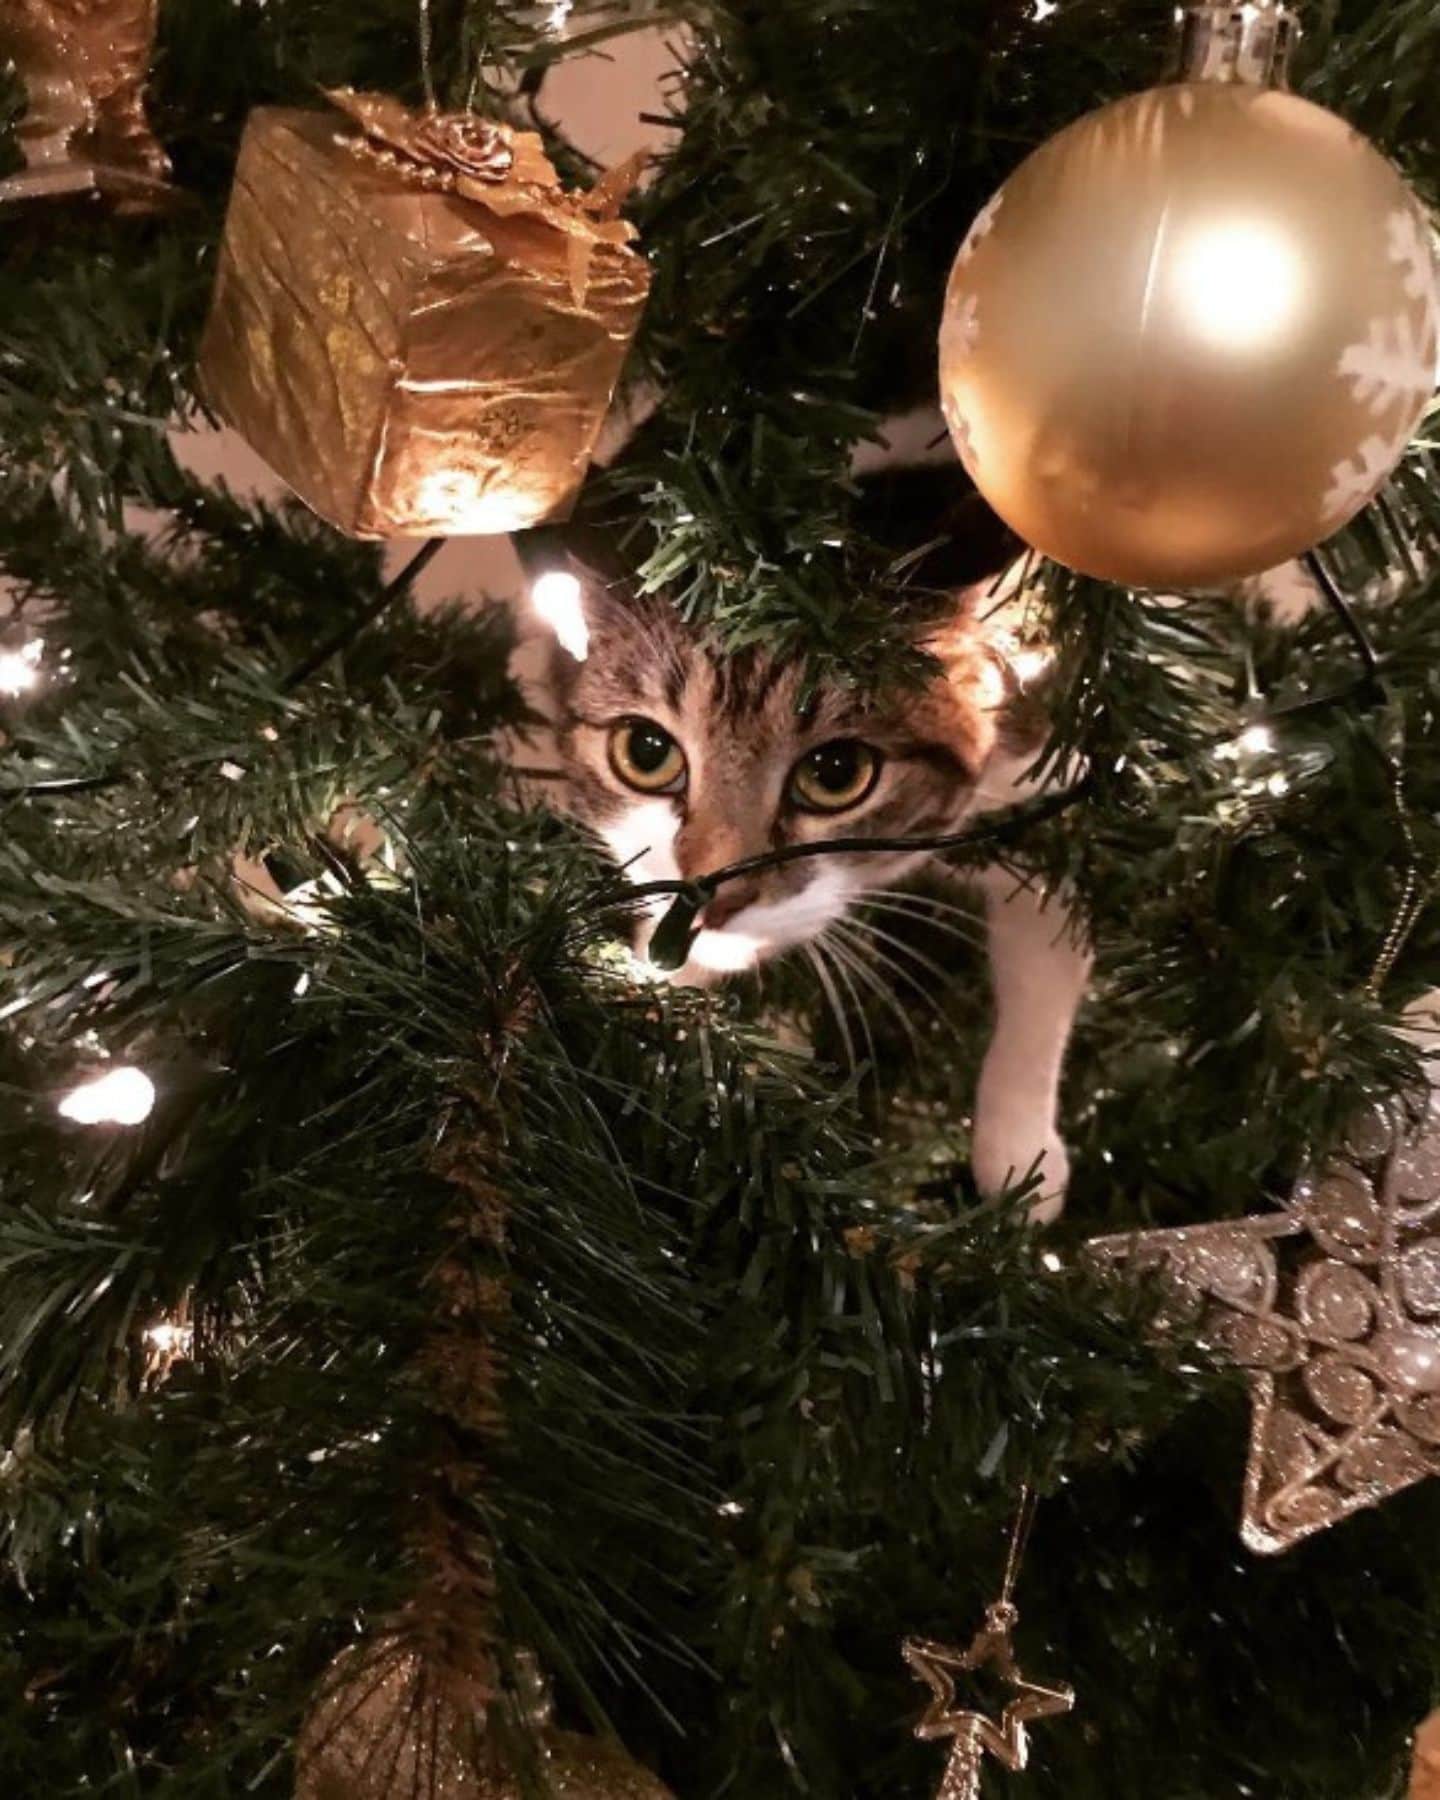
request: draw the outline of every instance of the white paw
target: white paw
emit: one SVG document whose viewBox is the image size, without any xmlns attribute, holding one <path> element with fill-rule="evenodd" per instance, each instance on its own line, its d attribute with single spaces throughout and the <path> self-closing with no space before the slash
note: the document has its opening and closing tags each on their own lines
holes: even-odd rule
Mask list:
<svg viewBox="0 0 1440 1800">
<path fill-rule="evenodd" d="M 1047 1224 L 1059 1217 L 1064 1208 L 1070 1170 L 1068 1151 L 1052 1124 L 1038 1132 L 988 1126 L 981 1120 L 976 1127 L 972 1144 L 972 1165 L 978 1186 L 985 1197 L 994 1198 L 1019 1185 L 1038 1164 L 1039 1187 L 1029 1205 L 1029 1217 L 1034 1224 Z"/>
</svg>

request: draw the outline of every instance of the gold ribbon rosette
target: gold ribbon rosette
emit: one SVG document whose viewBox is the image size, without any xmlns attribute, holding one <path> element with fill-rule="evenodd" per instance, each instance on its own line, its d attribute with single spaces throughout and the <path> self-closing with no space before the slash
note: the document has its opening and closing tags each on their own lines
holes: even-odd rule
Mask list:
<svg viewBox="0 0 1440 1800">
<path fill-rule="evenodd" d="M 636 236 L 634 227 L 618 211 L 634 186 L 649 156 L 639 151 L 607 173 L 590 190 L 565 190 L 538 133 L 520 131 L 474 114 L 411 109 L 391 96 L 341 88 L 326 90 L 326 97 L 361 129 L 346 141 L 348 146 L 426 187 L 457 194 L 501 216 L 530 215 L 568 238 L 571 286 L 577 302 L 584 302 L 590 262 L 597 246 L 626 247 Z"/>
</svg>

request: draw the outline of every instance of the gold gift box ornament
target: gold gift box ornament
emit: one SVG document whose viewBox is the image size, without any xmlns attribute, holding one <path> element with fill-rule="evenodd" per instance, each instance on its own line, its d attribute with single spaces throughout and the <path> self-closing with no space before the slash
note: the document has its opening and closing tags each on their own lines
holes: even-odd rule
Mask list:
<svg viewBox="0 0 1440 1800">
<path fill-rule="evenodd" d="M 318 515 L 355 537 L 486 535 L 518 530 L 567 515 L 584 477 L 648 291 L 650 271 L 618 209 L 643 159 L 630 159 L 588 192 L 565 191 L 537 136 L 470 115 L 417 111 L 383 95 L 334 90 L 327 95 L 343 115 L 265 107 L 250 115 L 242 141 L 198 372 L 203 396 Z"/>
</svg>

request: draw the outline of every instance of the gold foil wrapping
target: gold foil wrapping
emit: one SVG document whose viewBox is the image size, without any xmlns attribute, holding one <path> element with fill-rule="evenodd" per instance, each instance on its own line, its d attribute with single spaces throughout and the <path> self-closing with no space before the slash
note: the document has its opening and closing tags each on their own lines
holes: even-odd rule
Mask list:
<svg viewBox="0 0 1440 1800">
<path fill-rule="evenodd" d="M 341 1654 L 323 1680 L 321 1696 L 306 1721 L 297 1746 L 295 1800 L 480 1800 L 522 1800 L 533 1791 L 508 1769 L 485 1729 L 483 1717 L 466 1716 L 425 1674 L 419 1657 L 396 1646 L 382 1646 L 368 1655 L 356 1649 Z M 547 1724 L 538 1731 L 538 1754 L 546 1791 L 555 1800 L 673 1800 L 664 1785 L 617 1746 L 582 1734 L 556 1730 Z"/>
<path fill-rule="evenodd" d="M 584 196 L 565 194 L 534 136 L 460 117 L 416 114 L 381 96 L 333 95 L 347 115 L 263 108 L 251 116 L 242 144 L 199 370 L 203 394 L 308 505 L 354 537 L 481 535 L 522 529 L 567 514 L 579 489 L 645 300 L 650 270 L 614 213 L 615 186 Z"/>
<path fill-rule="evenodd" d="M 13 61 L 26 89 L 27 105 L 16 134 L 26 162 L 25 171 L 0 183 L 0 202 L 57 194 L 101 191 L 130 209 L 145 209 L 163 198 L 169 161 L 148 127 L 143 104 L 155 36 L 157 0 L 4 0 L 0 5 L 0 56 Z"/>
</svg>

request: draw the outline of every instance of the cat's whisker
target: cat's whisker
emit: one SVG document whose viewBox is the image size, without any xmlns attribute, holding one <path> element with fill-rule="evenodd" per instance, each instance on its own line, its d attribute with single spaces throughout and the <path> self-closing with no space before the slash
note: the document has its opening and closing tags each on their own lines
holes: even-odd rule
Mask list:
<svg viewBox="0 0 1440 1800">
<path fill-rule="evenodd" d="M 874 905 L 867 902 L 863 910 L 866 917 L 871 914 L 894 920 L 904 926 L 926 926 L 927 932 L 953 941 L 972 951 L 984 951 L 985 941 L 982 935 L 968 933 L 949 921 L 931 919 L 924 915 L 886 904 Z M 860 917 L 862 912 L 858 911 L 852 917 Z"/>
<path fill-rule="evenodd" d="M 836 1020 L 851 1073 L 857 1073 L 858 1066 L 853 1040 L 834 980 L 824 958 L 821 944 L 818 939 L 803 946 L 806 957 L 813 967 L 827 1002 Z"/>
<path fill-rule="evenodd" d="M 913 1053 L 918 1060 L 922 1052 L 922 1046 L 913 1022 L 892 989 L 879 975 L 860 947 L 838 937 L 831 939 L 829 947 L 839 966 L 842 956 L 845 963 L 878 999 L 882 1007 L 892 1013 L 909 1041 Z"/>
<path fill-rule="evenodd" d="M 977 948 L 985 948 L 986 936 L 983 921 L 964 909 L 931 902 L 924 896 L 893 895 L 883 890 L 872 890 L 861 897 L 856 906 L 927 924 L 931 929 Z"/>
<path fill-rule="evenodd" d="M 897 982 L 911 988 L 935 1017 L 943 1022 L 945 1015 L 940 1005 L 918 980 L 864 937 L 844 940 L 853 964 L 865 971 L 870 985 L 901 1024 L 918 1058 L 921 1054 L 921 1040 L 913 1018 L 896 991 Z"/>
<path fill-rule="evenodd" d="M 956 902 L 914 889 L 878 887 L 864 891 L 863 898 L 867 902 L 872 898 L 885 900 L 930 913 L 955 916 L 975 926 L 982 922 L 983 914 L 978 908 L 967 907 Z"/>
<path fill-rule="evenodd" d="M 846 922 L 851 929 L 870 939 L 887 945 L 930 975 L 945 989 L 956 981 L 955 972 L 944 968 L 912 944 L 860 914 L 852 914 Z M 933 995 L 916 982 L 912 975 L 911 980 L 927 998 L 933 1000 Z"/>
<path fill-rule="evenodd" d="M 828 936 L 824 947 L 829 953 L 838 978 L 844 985 L 852 1000 L 868 1054 L 868 1065 L 872 1073 L 872 1079 L 878 1078 L 879 1062 L 866 1008 L 850 974 L 856 967 L 854 959 L 845 954 L 841 940 Z"/>
</svg>

